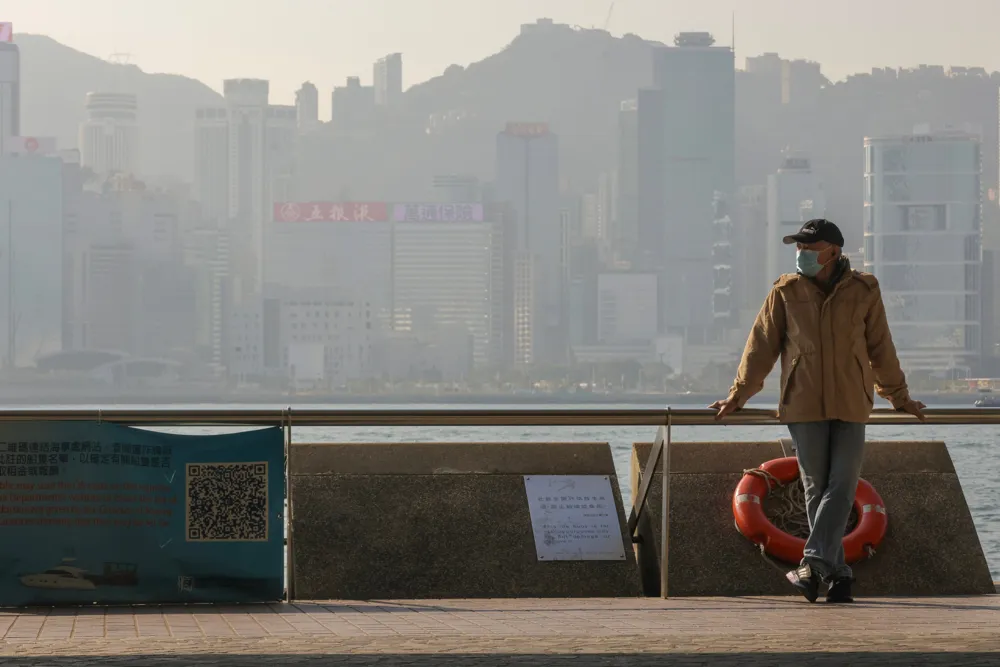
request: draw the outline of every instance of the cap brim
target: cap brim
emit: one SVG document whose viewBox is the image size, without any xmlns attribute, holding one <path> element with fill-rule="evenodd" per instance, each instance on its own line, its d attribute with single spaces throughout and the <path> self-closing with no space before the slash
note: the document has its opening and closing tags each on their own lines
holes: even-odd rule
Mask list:
<svg viewBox="0 0 1000 667">
<path fill-rule="evenodd" d="M 800 242 L 806 243 L 815 242 L 815 234 L 811 235 L 799 234 L 785 236 L 783 239 L 783 244 L 792 244 Z"/>
</svg>

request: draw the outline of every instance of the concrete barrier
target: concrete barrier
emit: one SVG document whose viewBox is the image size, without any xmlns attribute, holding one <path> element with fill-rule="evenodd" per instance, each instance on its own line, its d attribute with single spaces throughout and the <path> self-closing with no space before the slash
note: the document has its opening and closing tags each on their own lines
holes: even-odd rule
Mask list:
<svg viewBox="0 0 1000 667">
<path fill-rule="evenodd" d="M 290 451 L 290 561 L 291 595 L 298 599 L 399 599 L 505 597 L 608 597 L 641 595 L 639 575 L 626 533 L 623 504 L 608 443 L 408 443 L 404 444 L 292 444 Z M 626 559 L 621 561 L 572 561 L 538 562 L 523 475 L 608 475 L 611 481 Z"/>
<path fill-rule="evenodd" d="M 996 589 L 952 460 L 944 442 L 870 441 L 867 446 L 861 475 L 876 488 L 886 504 L 889 522 L 886 538 L 873 558 L 853 566 L 858 595 L 948 595 L 996 593 Z M 668 557 L 668 594 L 672 596 L 765 595 L 795 594 L 780 572 L 761 557 L 757 548 L 736 531 L 730 500 L 743 471 L 784 455 L 779 441 L 744 443 L 673 443 L 671 450 L 671 499 Z M 662 498 L 662 464 L 655 472 L 651 491 L 638 528 L 643 543 L 635 546 L 646 595 L 659 595 L 659 553 Z M 638 489 L 641 467 L 646 461 L 652 444 L 638 442 L 632 450 L 631 488 Z"/>
</svg>

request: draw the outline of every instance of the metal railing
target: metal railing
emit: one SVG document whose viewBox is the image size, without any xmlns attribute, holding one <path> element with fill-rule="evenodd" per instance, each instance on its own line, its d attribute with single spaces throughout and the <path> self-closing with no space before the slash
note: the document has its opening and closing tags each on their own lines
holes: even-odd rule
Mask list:
<svg viewBox="0 0 1000 667">
<path fill-rule="evenodd" d="M 716 420 L 714 411 L 706 409 L 573 407 L 525 408 L 372 409 L 299 409 L 290 407 L 282 409 L 117 409 L 61 409 L 57 410 L 31 409 L 0 410 L 0 422 L 25 421 L 98 421 L 137 426 L 382 426 L 390 427 L 465 426 L 660 426 L 667 424 L 668 413 L 672 426 L 780 425 L 774 410 L 746 409 L 733 413 L 721 421 Z M 929 409 L 925 410 L 926 422 L 921 422 L 911 415 L 888 409 L 877 409 L 872 413 L 869 425 L 936 424 L 961 425 L 981 425 L 1000 424 L 1000 408 Z"/>
<path fill-rule="evenodd" d="M 673 426 L 780 425 L 774 410 L 746 409 L 738 411 L 720 421 L 710 409 L 639 408 L 635 409 L 560 407 L 536 409 L 513 408 L 509 409 L 456 408 L 442 409 L 298 409 L 290 407 L 282 409 L 196 409 L 0 410 L 0 422 L 55 421 L 97 421 L 132 426 L 273 426 L 284 428 L 286 447 L 290 446 L 292 428 L 296 426 L 330 427 L 363 426 L 371 427 L 492 426 L 657 426 L 658 430 L 653 446 L 641 471 L 640 487 L 635 494 L 627 522 L 628 535 L 635 541 L 637 528 L 650 491 L 654 472 L 662 457 L 662 491 L 660 559 L 661 597 L 667 597 L 668 587 L 667 547 L 670 524 L 670 461 L 672 430 Z M 888 409 L 877 409 L 872 412 L 869 425 L 1000 425 L 1000 408 L 936 409 L 928 408 L 923 422 L 911 415 Z"/>
</svg>

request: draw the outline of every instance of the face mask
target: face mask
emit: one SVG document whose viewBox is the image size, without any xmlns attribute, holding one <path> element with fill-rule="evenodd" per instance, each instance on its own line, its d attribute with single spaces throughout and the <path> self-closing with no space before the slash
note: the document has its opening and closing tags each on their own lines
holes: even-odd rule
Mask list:
<svg viewBox="0 0 1000 667">
<path fill-rule="evenodd" d="M 818 262 L 819 251 L 802 249 L 797 251 L 796 265 L 799 273 L 808 277 L 814 277 L 822 270 L 825 264 Z"/>
</svg>

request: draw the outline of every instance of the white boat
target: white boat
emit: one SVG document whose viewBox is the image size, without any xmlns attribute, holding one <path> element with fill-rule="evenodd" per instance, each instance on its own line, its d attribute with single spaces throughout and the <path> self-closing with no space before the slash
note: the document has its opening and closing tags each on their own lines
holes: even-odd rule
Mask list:
<svg viewBox="0 0 1000 667">
<path fill-rule="evenodd" d="M 95 582 L 86 577 L 87 571 L 83 569 L 63 564 L 47 570 L 41 573 L 20 575 L 20 583 L 26 587 L 73 590 L 96 590 Z M 64 559 L 64 562 L 71 559 Z"/>
</svg>

